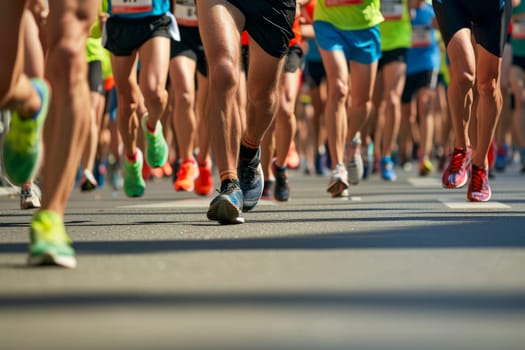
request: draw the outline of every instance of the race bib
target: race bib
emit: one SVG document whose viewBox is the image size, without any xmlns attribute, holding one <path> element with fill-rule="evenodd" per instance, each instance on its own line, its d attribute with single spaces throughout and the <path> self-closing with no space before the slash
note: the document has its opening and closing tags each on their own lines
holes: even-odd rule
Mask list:
<svg viewBox="0 0 525 350">
<path fill-rule="evenodd" d="M 191 1 L 177 0 L 175 7 L 175 15 L 177 19 L 178 24 L 189 26 L 197 26 L 198 24 L 197 11 L 196 6 L 194 0 Z"/>
<path fill-rule="evenodd" d="M 387 20 L 399 20 L 402 18 L 403 14 L 403 4 L 402 0 L 381 0 L 381 11 L 383 15 L 383 17 Z"/>
<path fill-rule="evenodd" d="M 356 5 L 363 4 L 363 0 L 325 0 L 325 5 L 328 7 L 341 6 Z"/>
<path fill-rule="evenodd" d="M 521 20 L 517 20 L 513 21 L 512 26 L 512 36 L 513 38 L 522 40 L 525 39 L 525 19 L 519 19 Z"/>
<path fill-rule="evenodd" d="M 411 47 L 415 48 L 422 47 L 429 47 L 432 43 L 432 28 L 428 26 L 424 25 L 413 25 L 412 30 L 412 36 Z"/>
<path fill-rule="evenodd" d="M 152 11 L 153 6 L 152 5 L 152 0 L 112 0 L 112 12 L 116 14 L 127 14 L 144 13 Z"/>
</svg>

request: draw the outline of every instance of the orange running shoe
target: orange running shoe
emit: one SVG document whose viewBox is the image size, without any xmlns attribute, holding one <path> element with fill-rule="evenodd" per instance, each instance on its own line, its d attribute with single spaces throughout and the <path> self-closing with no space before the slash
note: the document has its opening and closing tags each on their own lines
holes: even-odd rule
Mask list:
<svg viewBox="0 0 525 350">
<path fill-rule="evenodd" d="M 177 179 L 174 184 L 175 191 L 184 191 L 189 192 L 194 190 L 194 182 L 198 175 L 198 169 L 195 160 L 190 159 L 183 160 L 177 173 Z"/>
<path fill-rule="evenodd" d="M 213 191 L 213 182 L 211 162 L 207 160 L 204 164 L 199 164 L 198 168 L 199 172 L 199 176 L 197 178 L 194 183 L 194 187 L 195 193 L 202 196 L 206 196 L 210 195 Z"/>
<path fill-rule="evenodd" d="M 161 168 L 163 172 L 163 176 L 166 177 L 171 177 L 173 173 L 173 170 L 168 160 Z"/>
<path fill-rule="evenodd" d="M 296 146 L 294 141 L 292 141 L 285 161 L 286 167 L 289 169 L 295 169 L 299 168 L 300 164 L 300 157 L 297 151 Z"/>
</svg>

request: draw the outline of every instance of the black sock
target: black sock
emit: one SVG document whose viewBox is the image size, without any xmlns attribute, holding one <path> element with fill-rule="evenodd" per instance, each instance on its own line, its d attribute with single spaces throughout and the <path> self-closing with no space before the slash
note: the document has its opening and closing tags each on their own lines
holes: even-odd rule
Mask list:
<svg viewBox="0 0 525 350">
<path fill-rule="evenodd" d="M 246 159 L 252 159 L 256 156 L 258 149 L 259 148 L 255 148 L 255 149 L 247 147 L 241 144 L 240 147 L 240 157 Z"/>
</svg>

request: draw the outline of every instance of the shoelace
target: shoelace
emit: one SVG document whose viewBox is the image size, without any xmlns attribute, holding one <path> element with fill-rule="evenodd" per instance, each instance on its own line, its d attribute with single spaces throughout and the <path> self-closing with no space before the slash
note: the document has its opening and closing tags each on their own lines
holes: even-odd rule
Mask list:
<svg viewBox="0 0 525 350">
<path fill-rule="evenodd" d="M 457 149 L 455 149 L 452 155 L 450 163 L 450 170 L 453 174 L 454 173 L 458 172 L 461 168 L 463 163 L 466 156 L 466 152 L 462 152 L 461 150 Z"/>
<path fill-rule="evenodd" d="M 178 172 L 177 173 L 177 178 L 186 178 L 190 170 L 191 164 L 187 164 L 183 163 L 180 167 Z"/>
<path fill-rule="evenodd" d="M 244 183 L 245 182 L 252 183 L 255 181 L 257 174 L 257 166 L 253 166 L 250 164 L 241 167 L 241 175 Z"/>
<path fill-rule="evenodd" d="M 472 191 L 475 192 L 481 192 L 483 189 L 485 182 L 485 173 L 483 169 L 477 168 L 473 168 L 472 171 L 472 175 L 471 179 L 472 185 Z"/>
</svg>

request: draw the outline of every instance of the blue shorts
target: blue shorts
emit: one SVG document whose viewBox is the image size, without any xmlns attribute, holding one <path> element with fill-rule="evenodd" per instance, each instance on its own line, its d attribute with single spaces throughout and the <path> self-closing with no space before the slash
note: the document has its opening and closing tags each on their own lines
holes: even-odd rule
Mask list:
<svg viewBox="0 0 525 350">
<path fill-rule="evenodd" d="M 380 59 L 382 54 L 380 40 L 380 34 L 378 25 L 362 30 L 340 30 L 328 22 L 320 21 L 314 21 L 315 36 L 320 48 L 327 51 L 343 51 L 348 61 L 356 61 L 363 64 L 370 64 Z"/>
</svg>

